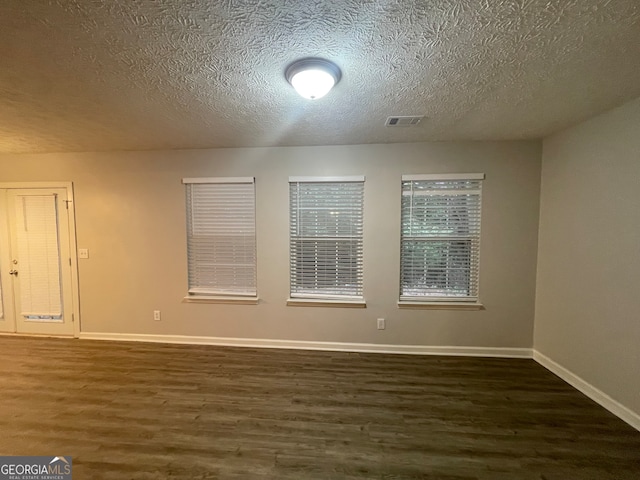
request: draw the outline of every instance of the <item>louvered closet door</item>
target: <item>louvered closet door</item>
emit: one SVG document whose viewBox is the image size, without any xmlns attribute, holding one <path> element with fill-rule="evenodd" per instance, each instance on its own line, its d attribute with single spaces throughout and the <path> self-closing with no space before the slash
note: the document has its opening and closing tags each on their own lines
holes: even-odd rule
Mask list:
<svg viewBox="0 0 640 480">
<path fill-rule="evenodd" d="M 55 189 L 36 189 L 6 189 L 6 217 L 8 221 L 9 243 L 9 251 L 4 255 L 3 270 L 1 275 L 5 306 L 11 298 L 13 322 L 5 324 L 13 323 L 16 332 L 23 333 L 66 335 L 73 335 L 70 252 L 68 211 L 66 206 L 67 190 L 63 188 Z"/>
</svg>

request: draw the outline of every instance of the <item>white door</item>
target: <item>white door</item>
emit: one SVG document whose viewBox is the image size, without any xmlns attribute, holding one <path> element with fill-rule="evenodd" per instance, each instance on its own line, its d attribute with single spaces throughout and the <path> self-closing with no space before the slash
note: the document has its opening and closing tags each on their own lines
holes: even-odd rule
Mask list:
<svg viewBox="0 0 640 480">
<path fill-rule="evenodd" d="M 21 333 L 59 335 L 73 335 L 74 331 L 71 252 L 67 188 L 10 188 L 0 190 L 0 279 L 2 307 L 0 307 L 0 330 Z"/>
</svg>

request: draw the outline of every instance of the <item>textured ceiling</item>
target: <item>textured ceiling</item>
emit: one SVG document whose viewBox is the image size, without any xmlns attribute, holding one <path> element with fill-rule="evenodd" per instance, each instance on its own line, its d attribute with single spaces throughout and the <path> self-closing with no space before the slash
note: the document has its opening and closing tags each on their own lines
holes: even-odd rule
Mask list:
<svg viewBox="0 0 640 480">
<path fill-rule="evenodd" d="M 280 145 L 312 145 L 473 139 L 482 140 L 540 138 L 640 95 L 640 0 L 623 0 L 189 0 L 1 0 L 0 5 L 0 153 L 165 149 Z M 312 102 L 300 98 L 285 80 L 283 73 L 288 63 L 308 55 L 331 59 L 343 69 L 342 81 L 325 98 Z M 390 128 L 383 125 L 388 115 L 426 115 L 418 127 Z"/>
</svg>

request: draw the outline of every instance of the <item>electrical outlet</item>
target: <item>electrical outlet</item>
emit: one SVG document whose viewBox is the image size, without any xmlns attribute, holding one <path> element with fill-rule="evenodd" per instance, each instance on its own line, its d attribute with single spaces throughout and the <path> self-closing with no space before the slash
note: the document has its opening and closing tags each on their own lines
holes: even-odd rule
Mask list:
<svg viewBox="0 0 640 480">
<path fill-rule="evenodd" d="M 380 330 L 384 330 L 385 328 L 385 319 L 383 318 L 378 318 L 377 321 L 377 329 Z"/>
<path fill-rule="evenodd" d="M 89 257 L 89 250 L 85 248 L 79 248 L 78 251 L 78 258 L 83 259 L 88 259 Z"/>
<path fill-rule="evenodd" d="M 160 321 L 161 319 L 161 312 L 158 310 L 154 310 L 153 315 L 154 321 Z"/>
</svg>

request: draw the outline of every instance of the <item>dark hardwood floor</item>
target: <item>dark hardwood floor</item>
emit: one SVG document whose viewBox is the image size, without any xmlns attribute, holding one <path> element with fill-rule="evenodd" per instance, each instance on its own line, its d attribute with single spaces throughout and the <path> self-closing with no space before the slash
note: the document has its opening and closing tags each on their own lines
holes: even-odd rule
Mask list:
<svg viewBox="0 0 640 480">
<path fill-rule="evenodd" d="M 67 455 L 73 457 L 74 479 L 350 479 L 623 480 L 640 478 L 640 433 L 590 400 L 532 360 L 368 354 L 107 342 L 38 338 L 0 337 L 0 455 Z"/>
</svg>

